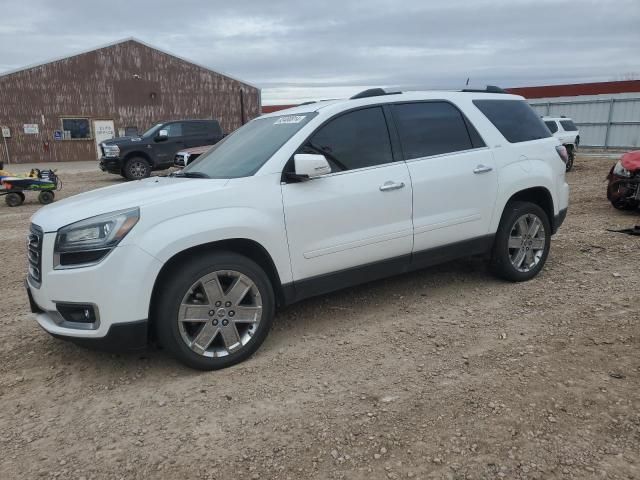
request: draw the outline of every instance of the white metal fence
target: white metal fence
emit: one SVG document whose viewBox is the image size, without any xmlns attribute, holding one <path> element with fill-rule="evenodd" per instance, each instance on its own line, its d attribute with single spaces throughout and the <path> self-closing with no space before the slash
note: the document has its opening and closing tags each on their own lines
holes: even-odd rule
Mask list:
<svg viewBox="0 0 640 480">
<path fill-rule="evenodd" d="M 535 102 L 535 99 L 529 102 L 536 112 L 542 115 L 571 117 L 580 130 L 580 145 L 588 147 L 621 148 L 638 148 L 640 144 L 640 97 L 635 98 L 623 98 Z"/>
</svg>

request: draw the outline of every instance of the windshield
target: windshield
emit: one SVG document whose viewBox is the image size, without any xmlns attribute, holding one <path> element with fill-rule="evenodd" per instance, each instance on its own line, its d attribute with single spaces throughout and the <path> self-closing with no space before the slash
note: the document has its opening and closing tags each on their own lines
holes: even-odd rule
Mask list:
<svg viewBox="0 0 640 480">
<path fill-rule="evenodd" d="M 162 124 L 157 124 L 155 125 L 142 134 L 142 137 L 149 137 L 154 136 L 158 129 L 159 130 L 162 126 Z"/>
<path fill-rule="evenodd" d="M 185 168 L 182 172 L 203 174 L 210 178 L 238 178 L 254 175 L 266 161 L 296 133 L 316 115 L 316 113 L 303 113 L 301 114 L 258 118 L 246 124 L 224 139 L 207 152 L 203 154 Z"/>
</svg>

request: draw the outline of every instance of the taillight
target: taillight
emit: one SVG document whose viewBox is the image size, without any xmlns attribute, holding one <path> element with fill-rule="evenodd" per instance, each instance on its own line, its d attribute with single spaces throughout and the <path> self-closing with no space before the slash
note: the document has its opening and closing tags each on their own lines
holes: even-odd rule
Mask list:
<svg viewBox="0 0 640 480">
<path fill-rule="evenodd" d="M 561 145 L 559 145 L 555 147 L 556 151 L 561 159 L 565 164 L 568 162 L 568 155 L 567 151 L 565 147 Z"/>
</svg>

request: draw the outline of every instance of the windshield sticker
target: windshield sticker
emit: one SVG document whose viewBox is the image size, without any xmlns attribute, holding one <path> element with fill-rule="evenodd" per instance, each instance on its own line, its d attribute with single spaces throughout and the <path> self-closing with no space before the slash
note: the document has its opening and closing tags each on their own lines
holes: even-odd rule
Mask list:
<svg viewBox="0 0 640 480">
<path fill-rule="evenodd" d="M 289 116 L 285 116 L 278 118 L 274 124 L 295 124 L 299 123 L 305 119 L 305 116 L 291 115 Z"/>
</svg>

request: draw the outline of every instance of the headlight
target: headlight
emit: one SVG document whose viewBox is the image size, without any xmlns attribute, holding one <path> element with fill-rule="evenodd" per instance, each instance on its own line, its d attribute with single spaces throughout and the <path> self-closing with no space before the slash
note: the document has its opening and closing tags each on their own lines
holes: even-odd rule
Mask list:
<svg viewBox="0 0 640 480">
<path fill-rule="evenodd" d="M 618 161 L 614 167 L 613 172 L 616 175 L 624 177 L 631 177 L 631 172 L 622 166 L 622 165 L 621 161 Z"/>
<path fill-rule="evenodd" d="M 54 268 L 64 268 L 94 265 L 99 262 L 125 237 L 138 221 L 140 216 L 139 208 L 135 208 L 101 215 L 77 222 L 64 227 L 58 230 L 54 250 Z"/>
<path fill-rule="evenodd" d="M 102 144 L 103 149 L 105 157 L 118 157 L 120 153 L 120 148 L 116 145 L 108 145 Z"/>
</svg>

